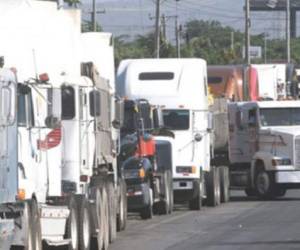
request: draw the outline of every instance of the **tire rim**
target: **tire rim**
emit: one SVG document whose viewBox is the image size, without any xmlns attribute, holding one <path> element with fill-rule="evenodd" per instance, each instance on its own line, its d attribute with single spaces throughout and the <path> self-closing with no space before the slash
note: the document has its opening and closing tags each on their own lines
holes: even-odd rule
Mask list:
<svg viewBox="0 0 300 250">
<path fill-rule="evenodd" d="M 90 222 L 89 218 L 88 209 L 86 208 L 84 209 L 83 220 L 83 240 L 84 248 L 87 249 L 88 249 L 90 240 Z"/>
<path fill-rule="evenodd" d="M 77 223 L 74 209 L 71 213 L 71 223 L 70 228 L 71 226 L 70 230 L 71 229 L 70 231 L 71 235 L 71 243 L 72 249 L 77 249 Z"/>
</svg>

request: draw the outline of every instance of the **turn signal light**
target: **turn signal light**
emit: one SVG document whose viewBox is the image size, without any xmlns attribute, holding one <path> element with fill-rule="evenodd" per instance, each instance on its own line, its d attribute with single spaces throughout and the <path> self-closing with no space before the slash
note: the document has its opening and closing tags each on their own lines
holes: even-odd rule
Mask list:
<svg viewBox="0 0 300 250">
<path fill-rule="evenodd" d="M 192 166 L 192 174 L 195 174 L 196 172 L 196 166 Z"/>
<path fill-rule="evenodd" d="M 25 200 L 26 196 L 26 194 L 25 189 L 19 189 L 18 192 L 17 196 L 17 200 Z"/>
<path fill-rule="evenodd" d="M 140 178 L 144 178 L 145 176 L 145 171 L 142 167 L 139 171 L 139 176 Z"/>
</svg>

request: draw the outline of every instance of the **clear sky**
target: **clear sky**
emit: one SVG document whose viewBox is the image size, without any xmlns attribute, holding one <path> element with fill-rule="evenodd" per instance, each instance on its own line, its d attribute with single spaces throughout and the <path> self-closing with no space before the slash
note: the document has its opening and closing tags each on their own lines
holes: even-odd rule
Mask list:
<svg viewBox="0 0 300 250">
<path fill-rule="evenodd" d="M 153 30 L 154 22 L 153 18 L 155 11 L 155 0 L 96 0 L 98 9 L 105 9 L 107 14 L 99 14 L 97 18 L 99 23 L 101 24 L 105 31 L 111 32 L 117 35 L 126 34 L 133 37 L 137 34 L 143 34 Z M 178 0 L 161 0 L 162 4 L 161 12 L 168 16 L 178 15 L 182 24 L 189 20 L 195 19 L 216 20 L 220 21 L 224 25 L 228 25 L 240 30 L 244 30 L 244 13 L 243 8 L 244 4 L 244 0 Z M 251 13 L 252 23 L 252 33 L 259 33 L 268 32 L 271 37 L 283 37 L 285 26 L 285 13 L 274 12 L 269 14 L 263 13 Z M 167 22 L 167 32 L 171 40 L 174 39 L 173 33 L 175 28 L 174 19 L 170 18 Z M 91 4 L 92 0 L 83 0 L 84 5 L 84 9 L 91 9 Z"/>
</svg>

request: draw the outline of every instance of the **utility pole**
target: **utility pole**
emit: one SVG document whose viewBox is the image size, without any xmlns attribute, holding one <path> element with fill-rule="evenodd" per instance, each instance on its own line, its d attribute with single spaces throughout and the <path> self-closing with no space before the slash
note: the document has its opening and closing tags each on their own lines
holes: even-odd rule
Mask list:
<svg viewBox="0 0 300 250">
<path fill-rule="evenodd" d="M 175 19 L 175 31 L 176 43 L 177 57 L 180 58 L 181 56 L 181 49 L 180 38 L 180 34 L 181 32 L 179 23 L 178 18 L 178 16 L 176 16 Z"/>
<path fill-rule="evenodd" d="M 286 44 L 287 42 L 286 46 L 287 52 L 286 51 L 287 57 L 287 63 L 290 63 L 291 61 L 291 50 L 290 45 L 291 45 L 290 41 L 291 35 L 290 30 L 291 32 L 290 25 L 290 19 L 291 13 L 290 4 L 290 0 L 286 0 Z"/>
<path fill-rule="evenodd" d="M 250 0 L 245 0 L 245 61 L 248 66 L 251 64 L 250 51 L 250 29 L 251 25 L 250 16 Z"/>
<path fill-rule="evenodd" d="M 234 31 L 231 31 L 231 50 L 234 51 Z"/>
<path fill-rule="evenodd" d="M 93 0 L 92 5 L 92 11 L 90 12 L 91 14 L 92 27 L 92 31 L 96 32 L 97 30 L 97 23 L 96 18 L 97 14 L 102 14 L 106 13 L 105 10 L 98 11 L 96 8 L 96 0 Z"/>
<path fill-rule="evenodd" d="M 250 18 L 250 0 L 245 0 L 245 64 L 243 72 L 243 92 L 244 100 L 248 100 L 249 98 L 248 83 L 249 79 L 248 75 L 249 75 L 249 71 L 251 62 L 250 53 L 250 25 L 251 27 Z"/>
<path fill-rule="evenodd" d="M 92 13 L 92 25 L 94 33 L 96 31 L 97 31 L 96 15 L 96 0 L 93 0 Z"/>
<path fill-rule="evenodd" d="M 155 43 L 154 45 L 156 58 L 159 58 L 160 56 L 160 0 L 156 0 L 156 8 L 155 25 Z"/>
<path fill-rule="evenodd" d="M 267 37 L 268 35 L 266 31 L 264 33 L 264 62 L 266 65 L 267 61 Z"/>
<path fill-rule="evenodd" d="M 163 40 L 165 41 L 167 40 L 166 29 L 166 18 L 165 14 L 162 14 L 161 20 L 162 32 Z"/>
</svg>

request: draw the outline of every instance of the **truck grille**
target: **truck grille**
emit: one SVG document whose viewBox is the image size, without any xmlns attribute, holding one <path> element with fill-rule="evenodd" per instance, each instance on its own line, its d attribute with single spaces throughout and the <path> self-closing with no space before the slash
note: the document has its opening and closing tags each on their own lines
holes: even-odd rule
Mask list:
<svg viewBox="0 0 300 250">
<path fill-rule="evenodd" d="M 300 168 L 300 137 L 296 137 L 295 144 L 295 164 L 296 168 Z"/>
</svg>

